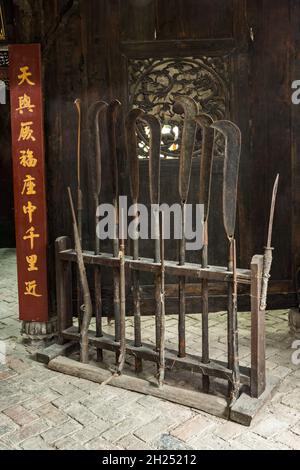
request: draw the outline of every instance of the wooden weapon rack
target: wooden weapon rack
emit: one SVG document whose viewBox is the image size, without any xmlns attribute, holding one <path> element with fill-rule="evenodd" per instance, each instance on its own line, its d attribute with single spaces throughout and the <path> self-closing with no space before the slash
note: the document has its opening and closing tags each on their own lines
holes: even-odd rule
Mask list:
<svg viewBox="0 0 300 470">
<path fill-rule="evenodd" d="M 72 277 L 74 266 L 79 264 L 78 250 L 73 248 L 69 237 L 61 237 L 56 242 L 56 280 L 58 327 L 58 342 L 38 354 L 38 360 L 47 364 L 52 370 L 90 380 L 100 384 L 106 384 L 171 401 L 249 426 L 257 413 L 272 395 L 278 381 L 266 375 L 265 342 L 265 311 L 262 307 L 262 287 L 268 278 L 264 270 L 265 259 L 263 255 L 254 256 L 249 269 L 237 269 L 232 260 L 228 267 L 222 267 L 164 260 L 157 247 L 153 259 L 143 258 L 137 251 L 131 256 L 125 256 L 121 242 L 114 245 L 113 253 L 93 252 L 82 250 L 82 259 L 85 266 L 99 274 L 102 268 L 111 269 L 114 276 L 114 306 L 115 334 L 110 335 L 103 333 L 101 308 L 95 308 L 96 303 L 101 306 L 97 292 L 97 301 L 93 303 L 97 326 L 96 331 L 89 330 L 86 339 L 84 329 L 85 320 L 74 323 L 77 315 L 73 310 L 72 301 L 74 297 Z M 208 322 L 202 322 L 202 355 L 190 355 L 185 351 L 186 338 L 184 318 L 185 313 L 185 284 L 191 278 L 204 286 L 202 295 L 208 294 L 208 285 L 222 282 L 228 289 L 228 304 L 225 308 L 228 313 L 228 363 L 210 359 Z M 238 353 L 238 316 L 234 314 L 235 302 L 231 300 L 239 285 L 248 286 L 251 299 L 251 363 L 249 368 L 241 366 Z M 161 281 L 165 274 L 177 278 L 180 292 L 178 322 L 178 350 L 169 350 L 164 344 L 164 292 L 161 288 Z M 151 273 L 155 280 L 155 309 L 156 344 L 144 344 L 142 340 L 142 329 L 140 305 L 141 296 L 138 283 L 141 272 Z M 133 277 L 135 286 L 133 311 L 135 338 L 132 342 L 126 338 L 125 321 L 125 299 L 122 290 L 124 275 Z M 89 350 L 88 361 L 78 360 L 78 353 L 87 339 Z M 152 364 L 152 373 L 147 369 L 146 364 Z M 191 148 L 183 141 L 184 150 Z M 186 130 L 192 119 L 189 114 Z M 191 139 L 189 132 L 185 132 L 186 139 Z M 229 144 L 227 160 L 231 158 Z M 161 251 L 163 254 L 163 243 L 161 239 Z M 125 357 L 130 361 L 125 365 Z M 112 132 L 112 143 L 115 136 Z"/>
</svg>

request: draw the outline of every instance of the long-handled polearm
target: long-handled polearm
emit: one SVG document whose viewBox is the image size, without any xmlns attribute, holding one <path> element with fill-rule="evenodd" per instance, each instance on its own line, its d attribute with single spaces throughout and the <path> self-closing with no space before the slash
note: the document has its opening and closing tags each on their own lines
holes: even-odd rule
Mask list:
<svg viewBox="0 0 300 470">
<path fill-rule="evenodd" d="M 200 114 L 196 119 L 197 124 L 202 128 L 202 152 L 200 166 L 200 181 L 199 202 L 204 208 L 203 231 L 202 269 L 206 269 L 208 266 L 208 224 L 211 195 L 211 189 L 214 149 L 214 129 L 210 127 L 213 123 L 213 119 L 208 114 Z M 209 363 L 209 289 L 208 281 L 204 279 L 202 282 L 202 361 L 205 365 Z M 204 392 L 208 393 L 210 383 L 209 376 L 203 375 L 203 386 Z"/>
<path fill-rule="evenodd" d="M 181 201 L 182 213 L 182 226 L 179 259 L 179 264 L 184 267 L 186 260 L 186 206 L 189 194 L 193 155 L 196 138 L 196 132 L 197 126 L 195 120 L 198 113 L 198 109 L 197 105 L 193 99 L 189 97 L 181 97 L 177 98 L 174 107 L 174 111 L 184 115 L 184 122 L 181 147 L 179 181 L 179 193 Z M 186 355 L 185 315 L 186 317 L 186 279 L 181 277 L 179 281 L 179 328 L 179 357 L 183 359 Z"/>
<path fill-rule="evenodd" d="M 127 154 L 129 162 L 130 174 L 130 181 L 131 193 L 134 210 L 135 237 L 133 241 L 133 259 L 138 261 L 139 257 L 138 221 L 139 217 L 138 204 L 140 188 L 140 182 L 139 161 L 137 149 L 137 145 L 136 124 L 138 119 L 144 115 L 144 112 L 140 109 L 134 109 L 129 114 L 126 121 Z M 140 294 L 140 288 L 139 273 L 135 270 L 133 273 L 133 299 L 134 321 L 134 327 L 135 347 L 142 347 L 141 326 Z M 142 360 L 139 358 L 135 358 L 135 368 L 137 373 L 142 371 Z"/>
<path fill-rule="evenodd" d="M 212 126 L 214 129 L 222 133 L 225 138 L 225 154 L 224 165 L 223 188 L 223 215 L 225 231 L 229 242 L 229 256 L 228 269 L 233 275 L 233 280 L 228 286 L 228 366 L 233 372 L 233 379 L 230 385 L 230 395 L 232 404 L 238 396 L 240 389 L 240 375 L 239 364 L 238 341 L 238 323 L 237 300 L 237 269 L 236 246 L 235 236 L 238 188 L 239 169 L 241 150 L 241 134 L 240 130 L 234 123 L 225 120 L 216 122 Z"/>
<path fill-rule="evenodd" d="M 159 119 L 152 115 L 143 114 L 140 118 L 141 121 L 148 126 L 150 130 L 149 173 L 149 183 L 150 201 L 152 209 L 153 221 L 152 229 L 155 241 L 154 258 L 154 263 L 160 263 L 161 259 L 160 254 L 160 222 L 159 215 L 160 193 L 160 185 L 161 135 L 161 124 Z M 155 313 L 156 329 L 156 348 L 159 352 L 161 340 L 161 330 L 160 326 L 161 320 L 161 275 L 159 274 L 155 276 L 155 297 L 156 309 Z"/>
<path fill-rule="evenodd" d="M 72 196 L 70 188 L 68 188 L 69 199 L 72 216 L 74 233 L 75 245 L 76 252 L 77 256 L 78 267 L 83 294 L 84 306 L 84 312 L 81 329 L 81 362 L 88 364 L 89 360 L 89 343 L 88 334 L 89 328 L 93 313 L 92 308 L 92 304 L 90 292 L 87 278 L 82 249 L 79 233 Z"/>
<path fill-rule="evenodd" d="M 109 104 L 99 101 L 92 104 L 89 110 L 90 142 L 93 143 L 93 150 L 92 154 L 94 158 L 89 159 L 90 172 L 95 208 L 95 214 L 97 213 L 97 209 L 100 203 L 102 180 L 101 142 L 100 127 L 100 118 L 107 108 Z M 101 268 L 97 265 L 94 270 L 94 288 L 95 292 L 94 297 L 96 320 L 96 336 L 101 338 L 103 334 L 102 327 L 102 305 L 101 282 Z M 95 255 L 100 255 L 100 240 L 96 232 L 97 225 L 99 220 L 96 214 L 95 223 Z M 102 360 L 102 350 L 97 350 L 98 361 Z"/>
<path fill-rule="evenodd" d="M 76 108 L 78 115 L 78 120 L 77 143 L 77 211 L 78 227 L 78 231 L 80 239 L 80 242 L 82 242 L 82 221 L 83 203 L 82 199 L 81 178 L 81 128 L 82 120 L 81 105 L 81 101 L 79 98 L 75 100 L 74 104 Z"/>
<path fill-rule="evenodd" d="M 83 205 L 83 198 L 81 186 L 81 130 L 82 122 L 81 101 L 78 97 L 74 103 L 77 113 L 78 117 L 77 134 L 77 151 L 76 160 L 77 182 L 77 210 L 78 230 L 80 243 L 82 243 L 82 227 Z M 80 277 L 80 272 L 77 275 L 77 313 L 78 317 L 79 331 L 81 328 L 81 307 L 82 297 Z"/>
<path fill-rule="evenodd" d="M 274 248 L 272 246 L 272 240 L 274 217 L 278 190 L 279 180 L 279 175 L 277 175 L 274 185 L 273 189 L 271 206 L 269 223 L 268 230 L 268 237 L 267 244 L 264 251 L 264 261 L 262 282 L 262 286 L 261 301 L 260 310 L 265 312 L 267 305 L 267 299 L 268 287 L 270 276 L 271 269 L 273 258 L 273 252 Z"/>
<path fill-rule="evenodd" d="M 165 257 L 164 224 L 164 217 L 163 212 L 161 217 L 160 240 L 160 245 L 161 267 L 160 279 L 161 285 L 160 300 L 161 304 L 160 306 L 159 329 L 159 362 L 158 379 L 158 383 L 159 387 L 162 387 L 164 382 L 165 376 Z"/>
<path fill-rule="evenodd" d="M 109 161 L 110 165 L 110 170 L 112 181 L 112 186 L 114 213 L 115 220 L 114 221 L 115 231 L 113 243 L 113 253 L 115 258 L 119 258 L 119 179 L 117 145 L 117 126 L 120 121 L 122 106 L 118 100 L 114 100 L 110 104 L 107 111 L 108 131 L 109 147 L 110 157 Z M 118 344 L 121 335 L 120 330 L 120 273 L 119 269 L 114 269 L 113 273 L 114 293 L 113 297 L 115 326 L 115 340 Z"/>
</svg>

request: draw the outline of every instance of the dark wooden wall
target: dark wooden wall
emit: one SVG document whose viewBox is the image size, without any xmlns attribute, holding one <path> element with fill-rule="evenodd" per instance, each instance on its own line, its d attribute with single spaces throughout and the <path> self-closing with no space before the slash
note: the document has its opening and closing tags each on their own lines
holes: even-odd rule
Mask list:
<svg viewBox="0 0 300 470">
<path fill-rule="evenodd" d="M 281 175 L 279 196 L 274 235 L 275 259 L 272 275 L 270 307 L 287 307 L 295 304 L 294 272 L 300 261 L 300 160 L 298 152 L 300 111 L 291 105 L 291 81 L 299 78 L 299 38 L 300 0 L 294 0 L 76 0 L 42 0 L 35 2 L 13 0 L 16 25 L 16 40 L 20 42 L 39 41 L 43 46 L 46 122 L 48 195 L 50 246 L 49 251 L 51 282 L 53 286 L 54 241 L 57 236 L 71 234 L 70 216 L 65 190 L 69 184 L 75 189 L 76 117 L 73 104 L 74 98 L 81 97 L 85 111 L 93 100 L 118 98 L 126 104 L 128 100 L 127 77 L 127 58 L 186 56 L 209 56 L 230 57 L 230 105 L 227 115 L 242 128 L 243 140 L 238 215 L 238 234 L 239 264 L 244 267 L 249 266 L 252 255 L 262 252 L 266 240 L 267 224 L 272 186 L 277 172 Z M 220 209 L 221 195 L 221 161 L 215 161 L 212 217 L 210 263 L 225 263 L 225 242 Z M 178 164 L 165 162 L 162 169 L 162 200 L 170 201 L 178 198 L 177 189 Z M 88 171 L 84 169 L 85 223 L 85 247 L 92 247 L 94 211 L 90 190 L 91 186 Z M 110 180 L 104 164 L 103 199 L 110 200 Z M 190 286 L 190 304 L 199 311 L 198 286 Z M 85 124 L 83 134 L 83 154 L 87 162 L 89 157 L 87 128 Z M 197 190 L 197 165 L 194 166 L 191 201 Z M 128 179 L 124 166 L 122 172 L 124 186 Z M 170 301 L 170 308 L 176 308 L 175 296 Z M 169 256 L 174 256 L 176 249 L 169 247 Z M 221 292 L 216 285 L 217 300 Z M 140 170 L 146 179 L 144 167 Z"/>
</svg>

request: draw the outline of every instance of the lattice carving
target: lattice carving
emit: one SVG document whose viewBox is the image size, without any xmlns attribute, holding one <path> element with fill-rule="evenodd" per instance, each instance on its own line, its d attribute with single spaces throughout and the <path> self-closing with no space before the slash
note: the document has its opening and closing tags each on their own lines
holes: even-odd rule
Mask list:
<svg viewBox="0 0 300 470">
<path fill-rule="evenodd" d="M 162 158 L 179 158 L 179 153 L 181 134 L 182 119 L 172 111 L 175 97 L 181 95 L 188 95 L 196 100 L 203 112 L 207 113 L 215 120 L 223 119 L 228 115 L 229 101 L 229 59 L 225 57 L 205 57 L 197 58 L 188 57 L 184 58 L 174 58 L 133 60 L 129 61 L 129 78 L 130 108 L 139 107 L 145 111 L 159 116 L 163 125 Z M 141 125 L 138 130 L 140 143 L 139 144 L 141 158 L 147 158 L 149 147 L 149 131 Z M 224 153 L 224 139 L 217 137 L 216 153 Z M 201 135 L 199 131 L 195 153 L 195 157 L 199 157 L 201 153 Z"/>
</svg>

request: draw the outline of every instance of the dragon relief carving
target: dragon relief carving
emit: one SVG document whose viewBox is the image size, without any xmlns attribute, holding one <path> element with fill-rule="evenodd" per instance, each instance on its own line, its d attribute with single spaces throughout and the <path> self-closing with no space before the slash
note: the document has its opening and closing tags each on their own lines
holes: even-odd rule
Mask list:
<svg viewBox="0 0 300 470">
<path fill-rule="evenodd" d="M 163 125 L 162 148 L 162 158 L 169 159 L 179 158 L 182 123 L 182 118 L 174 113 L 173 108 L 175 98 L 181 95 L 187 95 L 193 98 L 199 105 L 199 110 L 210 115 L 215 120 L 227 118 L 229 111 L 229 96 L 230 62 L 228 57 L 203 57 L 199 58 L 187 57 L 185 58 L 174 58 L 134 60 L 129 61 L 129 90 L 130 96 L 129 101 L 130 109 L 138 107 L 159 117 Z M 140 124 L 138 130 L 140 154 L 140 158 L 147 158 L 149 150 L 149 130 Z M 216 155 L 224 153 L 224 140 L 219 134 L 216 139 Z M 194 158 L 199 158 L 201 154 L 201 131 L 198 132 Z"/>
</svg>

